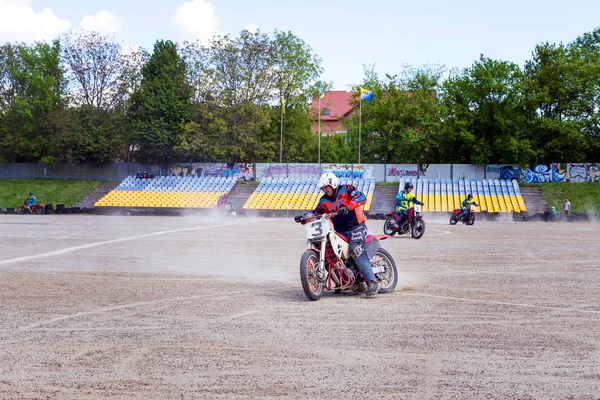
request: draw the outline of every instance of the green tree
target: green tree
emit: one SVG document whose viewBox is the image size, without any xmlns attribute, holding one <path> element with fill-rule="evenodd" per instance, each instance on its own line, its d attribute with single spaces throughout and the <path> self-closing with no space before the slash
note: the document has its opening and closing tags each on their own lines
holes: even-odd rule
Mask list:
<svg viewBox="0 0 600 400">
<path fill-rule="evenodd" d="M 394 163 L 418 163 L 431 162 L 435 154 L 434 139 L 439 126 L 439 113 L 436 101 L 436 91 L 440 83 L 442 67 L 426 66 L 418 68 L 406 66 L 400 76 L 387 76 L 383 82 L 372 70 L 366 70 L 365 80 L 361 86 L 374 92 L 373 102 L 362 101 L 359 105 L 359 87 L 356 88 L 357 94 L 354 101 L 355 113 L 347 122 L 349 141 L 358 154 L 358 132 L 360 123 L 361 162 Z M 362 117 L 358 114 L 362 108 Z M 350 160 L 357 161 L 357 156 Z"/>
<path fill-rule="evenodd" d="M 482 56 L 469 68 L 452 74 L 444 83 L 441 96 L 443 107 L 442 132 L 440 136 L 440 157 L 442 162 L 469 163 L 482 165 L 490 163 L 509 163 L 526 164 L 535 159 L 535 150 L 530 140 L 530 132 L 527 128 L 522 85 L 522 72 L 516 64 L 510 62 L 494 60 Z"/>
<path fill-rule="evenodd" d="M 172 41 L 156 41 L 153 52 L 148 61 L 142 68 L 142 80 L 140 86 L 133 94 L 131 98 L 131 105 L 128 112 L 132 127 L 132 138 L 131 142 L 138 150 L 137 159 L 142 162 L 148 162 L 153 163 L 174 161 L 177 157 L 175 147 L 179 142 L 184 125 L 190 121 L 192 116 L 191 97 L 192 91 L 185 81 L 186 72 L 185 65 L 178 53 L 176 46 Z"/>
<path fill-rule="evenodd" d="M 60 109 L 64 108 L 63 97 L 66 86 L 63 71 L 60 65 L 60 42 L 55 40 L 52 44 L 36 43 L 30 46 L 6 44 L 0 48 L 0 91 L 0 148 L 0 159 L 7 162 L 37 162 L 42 160 L 53 162 L 58 153 L 54 138 L 61 132 L 55 132 L 51 117 Z"/>
</svg>

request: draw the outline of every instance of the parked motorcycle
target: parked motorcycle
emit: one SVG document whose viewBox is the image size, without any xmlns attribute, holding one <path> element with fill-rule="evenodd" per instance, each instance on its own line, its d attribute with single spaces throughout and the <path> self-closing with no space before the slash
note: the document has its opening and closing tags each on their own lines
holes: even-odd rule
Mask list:
<svg viewBox="0 0 600 400">
<path fill-rule="evenodd" d="M 348 238 L 336 232 L 330 219 L 336 216 L 337 212 L 323 215 L 320 219 L 315 220 L 313 215 L 309 217 L 299 216 L 294 219 L 304 225 L 308 248 L 302 255 L 300 263 L 300 277 L 303 289 L 306 295 L 310 300 L 315 301 L 320 299 L 324 290 L 333 291 L 337 293 L 348 290 L 352 290 L 358 293 L 366 290 L 366 284 L 356 265 L 349 254 L 349 247 Z M 380 246 L 379 240 L 387 239 L 388 235 L 368 235 L 365 241 L 365 250 L 371 262 L 374 274 L 380 285 L 379 293 L 387 293 L 393 291 L 397 284 L 398 276 L 396 265 L 391 255 Z"/>
<path fill-rule="evenodd" d="M 33 214 L 41 215 L 45 213 L 45 209 L 44 204 L 38 203 L 36 203 L 36 204 L 30 207 Z M 15 210 L 17 214 L 22 215 L 26 213 L 28 213 L 27 206 L 27 201 L 24 202 L 24 203 Z"/>
<path fill-rule="evenodd" d="M 451 215 L 449 221 L 451 225 L 455 225 L 459 222 L 465 223 L 467 225 L 473 225 L 475 221 L 475 209 L 477 205 L 474 203 L 469 206 L 465 215 L 462 215 L 463 211 L 462 209 L 455 209 Z"/>
<path fill-rule="evenodd" d="M 399 213 L 393 212 L 386 214 L 387 219 L 385 220 L 383 231 L 385 235 L 394 236 L 397 232 L 399 235 L 411 233 L 411 234 L 414 239 L 419 239 L 424 235 L 426 225 L 421 214 L 421 205 L 415 203 L 414 207 L 409 209 L 407 213 L 407 217 L 399 227 L 396 227 L 395 221 L 399 218 Z"/>
</svg>

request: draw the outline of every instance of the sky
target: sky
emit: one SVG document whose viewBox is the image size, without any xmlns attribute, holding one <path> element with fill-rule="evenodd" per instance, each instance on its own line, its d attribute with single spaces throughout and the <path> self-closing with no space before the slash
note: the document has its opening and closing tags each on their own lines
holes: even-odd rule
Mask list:
<svg viewBox="0 0 600 400">
<path fill-rule="evenodd" d="M 236 35 L 244 29 L 272 34 L 275 30 L 289 31 L 306 42 L 321 59 L 324 70 L 321 79 L 332 82 L 334 90 L 344 90 L 363 81 L 365 67 L 372 67 L 382 78 L 387 73 L 392 75 L 400 73 L 405 65 L 422 66 L 427 64 L 442 65 L 449 69 L 470 67 L 480 54 L 493 59 L 513 62 L 521 66 L 529 59 L 536 45 L 542 43 L 568 43 L 600 26 L 600 0 L 505 0 L 501 1 L 479 0 L 423 0 L 419 1 L 391 0 L 284 0 L 279 2 L 271 0 L 142 0 L 0 0 L 0 43 L 49 41 L 73 29 L 85 29 L 115 35 L 115 39 L 124 43 L 138 45 L 151 51 L 156 40 L 167 39 L 177 42 L 200 40 L 205 42 L 215 33 Z"/>
</svg>

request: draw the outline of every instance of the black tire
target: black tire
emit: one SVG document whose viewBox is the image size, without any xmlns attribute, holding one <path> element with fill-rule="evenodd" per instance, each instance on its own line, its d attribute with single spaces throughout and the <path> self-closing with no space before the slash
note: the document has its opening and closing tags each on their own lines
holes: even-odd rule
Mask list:
<svg viewBox="0 0 600 400">
<path fill-rule="evenodd" d="M 415 223 L 412 228 L 412 237 L 415 239 L 420 239 L 424 234 L 426 225 L 424 220 L 422 219 L 417 219 Z"/>
<path fill-rule="evenodd" d="M 40 206 L 41 207 L 36 208 L 34 211 L 35 214 L 39 215 L 43 215 L 45 213 L 45 209 L 44 208 Z"/>
<path fill-rule="evenodd" d="M 394 217 L 391 217 L 387 218 L 384 224 L 383 230 L 384 234 L 391 236 L 393 236 L 396 234 L 396 230 L 394 229 L 395 219 Z"/>
<path fill-rule="evenodd" d="M 449 221 L 451 225 L 456 225 L 459 221 L 459 219 L 457 215 L 453 213 L 452 213 Z"/>
<path fill-rule="evenodd" d="M 392 257 L 384 248 L 380 248 L 371 261 L 372 266 L 380 265 L 384 266 L 384 272 L 374 274 L 380 285 L 379 293 L 388 293 L 393 291 L 397 285 L 398 275 L 396 265 Z"/>
<path fill-rule="evenodd" d="M 468 218 L 466 222 L 467 225 L 473 225 L 475 221 L 475 214 L 471 214 Z"/>
<path fill-rule="evenodd" d="M 300 265 L 300 278 L 304 292 L 311 301 L 316 301 L 320 299 L 324 288 L 324 282 L 319 280 L 316 275 L 316 269 L 319 263 L 319 255 L 315 250 L 309 249 L 304 252 L 301 258 Z"/>
<path fill-rule="evenodd" d="M 15 210 L 15 212 L 20 215 L 26 214 L 25 213 L 25 209 L 22 207 L 20 207 Z"/>
</svg>

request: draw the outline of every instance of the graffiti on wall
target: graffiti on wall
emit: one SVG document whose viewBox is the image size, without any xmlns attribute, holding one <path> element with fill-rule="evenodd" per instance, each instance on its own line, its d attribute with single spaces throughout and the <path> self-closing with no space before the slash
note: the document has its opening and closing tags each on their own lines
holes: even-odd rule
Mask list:
<svg viewBox="0 0 600 400">
<path fill-rule="evenodd" d="M 556 164 L 552 164 L 552 181 L 555 182 L 565 182 L 567 179 L 567 174 L 568 172 L 565 164 L 558 164 L 554 163 Z"/>
<path fill-rule="evenodd" d="M 394 167 L 390 169 L 387 172 L 386 176 L 391 177 L 415 177 L 418 175 L 416 170 L 403 169 Z"/>
<path fill-rule="evenodd" d="M 416 177 L 419 173 L 415 170 L 408 169 L 404 168 L 398 168 L 394 167 L 389 168 L 386 173 L 387 178 L 388 177 Z M 421 175 L 423 175 L 423 172 L 421 172 Z"/>
<path fill-rule="evenodd" d="M 593 164 L 588 164 L 588 169 L 589 181 L 594 182 L 599 182 L 600 180 L 600 165 L 595 163 Z"/>
<path fill-rule="evenodd" d="M 362 164 L 330 164 L 323 167 L 324 172 L 330 172 L 334 174 L 339 178 L 362 179 L 367 179 L 373 177 L 373 166 L 370 166 Z"/>
<path fill-rule="evenodd" d="M 498 179 L 511 180 L 519 178 L 519 169 L 512 165 L 508 165 L 494 166 L 488 165 L 486 168 L 486 174 L 498 174 Z"/>
<path fill-rule="evenodd" d="M 549 164 L 542 164 L 523 168 L 521 170 L 522 180 L 524 183 L 551 182 L 551 168 Z"/>
<path fill-rule="evenodd" d="M 288 164 L 287 166 L 288 176 L 293 177 L 301 177 L 299 176 L 318 178 L 320 175 L 320 168 L 318 164 Z"/>
<path fill-rule="evenodd" d="M 585 163 L 573 163 L 568 165 L 568 177 L 571 182 L 600 182 L 600 164 L 592 163 L 589 164 Z"/>
<path fill-rule="evenodd" d="M 190 163 L 186 164 L 177 164 L 173 165 L 168 168 L 168 175 L 184 177 L 186 176 L 203 177 L 236 177 L 241 180 L 250 180 L 254 179 L 254 172 L 252 164 L 238 163 Z"/>
<path fill-rule="evenodd" d="M 258 172 L 257 176 L 260 181 L 264 178 L 283 178 L 287 177 L 288 170 L 287 165 L 283 164 L 258 164 L 257 167 L 257 172 Z"/>
</svg>

